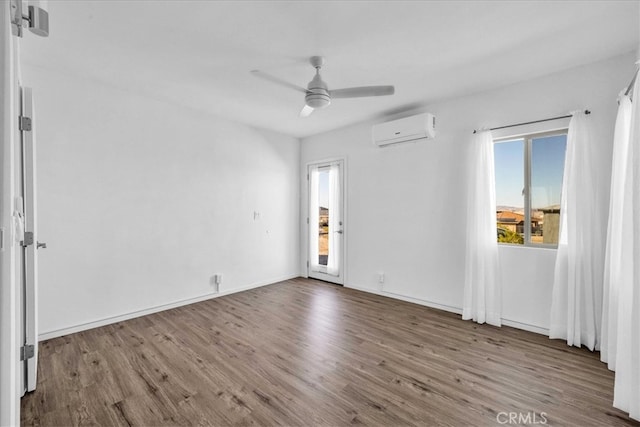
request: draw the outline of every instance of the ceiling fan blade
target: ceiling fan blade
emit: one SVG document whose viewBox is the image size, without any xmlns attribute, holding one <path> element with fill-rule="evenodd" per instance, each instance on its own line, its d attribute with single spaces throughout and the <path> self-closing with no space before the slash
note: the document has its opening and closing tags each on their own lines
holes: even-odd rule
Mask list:
<svg viewBox="0 0 640 427">
<path fill-rule="evenodd" d="M 309 117 L 314 110 L 314 108 L 310 107 L 309 106 L 305 104 L 300 113 L 300 117 L 306 118 L 304 117 Z"/>
<path fill-rule="evenodd" d="M 306 94 L 309 90 L 296 85 L 285 81 L 279 78 L 263 72 L 259 70 L 252 70 L 251 73 L 255 76 L 266 80 L 295 90 Z"/>
<path fill-rule="evenodd" d="M 339 89 L 330 91 L 331 98 L 354 98 L 361 97 L 378 96 L 393 95 L 395 91 L 394 86 L 366 86 L 362 87 L 358 87 Z"/>
</svg>

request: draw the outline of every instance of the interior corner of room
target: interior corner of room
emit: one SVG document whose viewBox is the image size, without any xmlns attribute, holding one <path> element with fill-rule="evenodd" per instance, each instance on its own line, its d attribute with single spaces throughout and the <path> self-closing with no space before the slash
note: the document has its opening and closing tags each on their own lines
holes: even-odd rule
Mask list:
<svg viewBox="0 0 640 427">
<path fill-rule="evenodd" d="M 628 1 L 495 3 L 389 2 L 189 2 L 95 2 L 12 0 L 0 4 L 2 68 L 0 252 L 0 426 L 62 420 L 74 409 L 51 410 L 40 420 L 32 401 L 27 419 L 19 397 L 37 387 L 38 344 L 58 346 L 56 359 L 40 370 L 68 363 L 82 372 L 83 348 L 101 364 L 110 361 L 102 353 L 108 341 L 137 352 L 136 336 L 181 340 L 177 329 L 187 324 L 191 334 L 180 343 L 193 360 L 205 346 L 199 339 L 232 343 L 250 346 L 250 329 L 261 348 L 244 348 L 242 355 L 303 349 L 287 357 L 313 366 L 314 378 L 320 403 L 307 421 L 313 425 L 346 424 L 360 416 L 372 425 L 437 423 L 437 416 L 405 412 L 398 400 L 407 393 L 419 408 L 432 385 L 404 383 L 414 369 L 448 390 L 453 376 L 470 388 L 482 372 L 432 370 L 416 361 L 426 345 L 420 337 L 443 333 L 443 348 L 430 353 L 456 357 L 448 342 L 486 344 L 478 350 L 499 358 L 500 351 L 562 352 L 552 324 L 560 231 L 559 199 L 548 198 L 534 218 L 531 138 L 572 132 L 573 112 L 589 111 L 590 187 L 602 265 L 610 261 L 611 214 L 616 187 L 614 135 L 620 139 L 619 96 L 633 96 L 640 55 L 640 2 Z M 469 223 L 480 213 L 471 211 L 475 131 L 491 129 L 493 141 L 523 140 L 525 179 L 520 210 L 511 209 L 496 233 L 509 233 L 518 243 L 495 242 L 497 201 L 490 207 L 492 244 L 497 253 L 498 321 L 504 328 L 467 323 L 465 285 L 469 278 Z M 239 371 L 224 358 L 225 373 L 206 368 L 204 375 L 233 385 L 210 396 L 213 410 L 225 414 L 209 423 L 297 424 L 296 411 L 273 412 L 282 402 L 228 376 Z M 614 376 L 587 348 L 568 348 L 569 356 L 581 360 L 585 385 L 591 368 L 606 392 L 585 386 L 574 393 L 607 401 L 608 410 L 592 410 L 596 421 L 633 423 L 640 419 L 638 404 L 613 404 Z M 181 382 L 166 391 L 134 356 L 124 364 L 157 382 L 169 407 L 181 415 L 176 424 L 192 422 L 200 406 L 197 388 Z M 103 418 L 113 425 L 136 419 L 135 401 L 167 415 L 127 385 L 118 384 Z M 487 394 L 501 404 L 492 415 L 472 398 L 470 404 L 487 424 L 501 412 L 541 416 L 517 397 L 500 397 L 499 387 Z M 327 355 L 351 339 L 363 345 L 348 349 L 376 367 L 366 375 Z M 601 273 L 593 280 L 599 314 L 593 329 L 610 328 L 599 307 L 610 303 Z M 260 342 L 262 317 L 281 320 L 282 341 Z M 399 381 L 396 398 L 356 384 L 362 373 L 375 383 Z M 587 416 L 559 410 L 548 418 L 559 423 L 588 422 Z M 458 396 L 442 403 L 454 423 L 463 421 Z M 497 375 L 507 383 L 521 374 L 517 362 Z M 274 377 L 288 397 L 298 381 Z M 327 396 L 340 400 L 335 417 L 326 415 Z M 388 339 L 407 345 L 396 352 L 376 346 Z M 545 217 L 557 240 L 542 243 Z M 349 333 L 367 329 L 361 336 L 333 336 L 347 322 Z M 421 135 L 398 140 L 400 129 L 417 128 Z M 629 303 L 640 299 L 640 279 L 635 282 Z M 225 347 L 220 357 L 234 358 L 238 348 Z M 400 361 L 396 371 L 385 371 L 385 360 Z M 266 386 L 268 374 L 259 371 L 254 382 Z M 334 385 L 321 381 L 342 372 Z M 127 330 L 128 337 L 117 338 L 117 327 Z M 425 333 L 425 321 L 440 325 Z M 640 243 L 636 229 L 628 244 Z M 82 339 L 66 347 L 59 340 Z M 31 279 L 38 291 L 23 286 Z M 563 406 L 560 400 L 540 408 Z"/>
</svg>

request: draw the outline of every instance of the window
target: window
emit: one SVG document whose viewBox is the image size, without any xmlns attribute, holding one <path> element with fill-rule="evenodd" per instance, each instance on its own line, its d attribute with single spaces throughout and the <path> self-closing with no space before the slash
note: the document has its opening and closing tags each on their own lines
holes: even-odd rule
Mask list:
<svg viewBox="0 0 640 427">
<path fill-rule="evenodd" d="M 560 204 L 567 135 L 565 130 L 547 133 L 533 134 L 512 138 L 494 140 L 496 191 L 497 238 L 499 243 L 521 244 L 535 246 L 557 246 L 559 235 Z"/>
</svg>

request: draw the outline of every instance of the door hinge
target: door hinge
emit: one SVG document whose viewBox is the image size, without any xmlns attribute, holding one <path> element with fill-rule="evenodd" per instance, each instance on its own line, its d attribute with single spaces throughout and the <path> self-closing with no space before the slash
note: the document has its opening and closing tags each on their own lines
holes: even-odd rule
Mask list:
<svg viewBox="0 0 640 427">
<path fill-rule="evenodd" d="M 20 360 L 23 361 L 27 360 L 34 357 L 35 353 L 35 349 L 34 345 L 24 345 L 24 346 L 20 348 Z"/>
<path fill-rule="evenodd" d="M 309 266 L 309 261 L 306 261 L 306 265 L 308 269 Z"/>
<path fill-rule="evenodd" d="M 22 12 L 22 0 L 11 0 L 10 4 L 10 8 L 12 29 L 12 34 L 18 37 L 22 37 L 23 33 L 22 28 L 23 13 Z"/>
<path fill-rule="evenodd" d="M 28 232 L 28 231 L 24 233 L 24 239 L 22 242 L 22 246 L 25 247 L 29 246 L 34 244 L 34 233 L 32 232 Z"/>
<path fill-rule="evenodd" d="M 309 219 L 307 216 L 306 221 L 306 223 L 309 224 Z"/>
<path fill-rule="evenodd" d="M 19 130 L 22 131 L 32 131 L 32 119 L 29 117 L 23 116 L 19 116 Z"/>
</svg>

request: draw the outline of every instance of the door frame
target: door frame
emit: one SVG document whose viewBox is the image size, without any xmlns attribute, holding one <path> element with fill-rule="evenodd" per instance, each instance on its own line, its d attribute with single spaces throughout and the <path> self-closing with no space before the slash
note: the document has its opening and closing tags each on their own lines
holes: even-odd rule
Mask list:
<svg viewBox="0 0 640 427">
<path fill-rule="evenodd" d="M 20 141 L 20 136 L 17 128 L 19 112 L 18 65 L 19 60 L 18 39 L 11 34 L 11 11 L 9 2 L 0 2 L 0 17 L 6 25 L 0 25 L 0 56 L 3 60 L 0 64 L 0 120 L 0 179 L 0 317 L 0 346 L 3 350 L 0 354 L 0 425 L 17 425 L 20 421 L 20 363 L 18 355 L 20 344 L 20 281 L 19 270 L 16 266 L 16 256 L 19 252 L 19 245 L 15 244 L 14 208 L 18 175 L 16 156 Z"/>
<path fill-rule="evenodd" d="M 26 129 L 21 129 L 21 167 L 22 171 L 21 186 L 23 209 L 25 239 L 27 233 L 31 233 L 32 241 L 23 245 L 22 262 L 22 293 L 23 301 L 21 306 L 23 323 L 22 328 L 22 341 L 23 349 L 31 348 L 34 352 L 25 355 L 23 363 L 24 375 L 24 391 L 28 392 L 35 391 L 37 380 L 38 344 L 38 250 L 41 245 L 38 241 L 37 202 L 36 124 L 35 109 L 32 88 L 24 86 L 20 86 L 20 100 L 21 116 L 29 118 L 32 125 Z"/>
<path fill-rule="evenodd" d="M 310 214 L 309 210 L 310 202 L 309 197 L 310 177 L 310 167 L 315 166 L 328 165 L 332 163 L 341 162 L 342 184 L 342 225 L 343 229 L 342 238 L 342 249 L 340 257 L 341 269 L 341 280 L 337 281 L 329 281 L 334 284 L 345 286 L 348 277 L 347 270 L 347 261 L 348 239 L 349 230 L 348 223 L 348 196 L 347 191 L 348 187 L 347 160 L 347 156 L 343 157 L 333 157 L 310 161 L 305 163 L 305 167 L 303 171 L 303 183 L 304 195 L 302 198 L 303 207 L 302 208 L 303 216 L 301 221 L 302 225 L 302 243 L 304 248 L 303 271 L 306 278 L 310 278 L 310 246 L 309 242 L 310 228 L 309 220 Z"/>
</svg>

